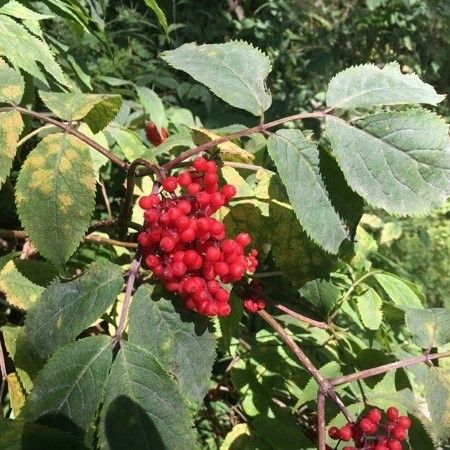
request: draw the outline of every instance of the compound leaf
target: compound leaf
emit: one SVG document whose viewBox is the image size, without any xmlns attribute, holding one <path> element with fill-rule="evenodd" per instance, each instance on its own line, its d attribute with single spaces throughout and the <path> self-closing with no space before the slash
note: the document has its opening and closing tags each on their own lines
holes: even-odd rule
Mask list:
<svg viewBox="0 0 450 450">
<path fill-rule="evenodd" d="M 106 379 L 111 365 L 113 347 L 109 336 L 92 336 L 72 343 L 58 350 L 40 372 L 35 381 L 34 387 L 27 399 L 22 411 L 21 417 L 29 421 L 37 421 L 42 424 L 64 431 L 69 432 L 79 438 L 86 432 L 100 404 Z"/>
<path fill-rule="evenodd" d="M 166 62 L 175 68 L 186 72 L 196 80 L 207 86 L 213 93 L 232 106 L 243 109 L 257 116 L 270 107 L 272 99 L 265 85 L 265 80 L 271 69 L 271 63 L 267 56 L 250 44 L 242 41 L 232 41 L 222 44 L 208 44 L 198 45 L 194 43 L 185 44 L 174 50 L 164 52 L 161 56 Z"/>
<path fill-rule="evenodd" d="M 307 139 L 300 130 L 281 130 L 269 137 L 268 144 L 268 151 L 276 166 L 279 174 L 286 188 L 289 200 L 301 225 L 311 239 L 327 251 L 331 253 L 336 254 L 342 241 L 350 237 L 347 228 L 332 205 L 319 168 L 319 151 L 316 145 Z"/>
<path fill-rule="evenodd" d="M 438 95 L 432 86 L 424 82 L 415 74 L 402 74 L 398 62 L 387 63 L 382 69 L 372 64 L 367 64 L 351 67 L 339 73 L 330 81 L 326 97 L 326 102 L 329 107 L 348 109 L 352 108 L 369 107 L 379 105 L 412 104 L 422 103 L 435 105 L 444 99 L 446 95 Z"/>
<path fill-rule="evenodd" d="M 173 374 L 180 387 L 180 391 L 189 399 L 198 403 L 202 401 L 208 389 L 213 365 L 216 356 L 215 349 L 215 340 L 212 333 L 208 328 L 209 324 L 207 318 L 191 313 L 183 308 L 178 308 L 169 300 L 163 298 L 157 301 L 152 298 L 161 298 L 161 292 L 155 294 L 153 286 L 147 284 L 141 286 L 135 293 L 130 311 L 129 328 L 129 342 L 146 349 L 154 355 L 167 371 Z"/>
<path fill-rule="evenodd" d="M 67 134 L 57 133 L 46 136 L 29 155 L 20 172 L 17 183 L 16 199 L 19 215 L 23 225 L 39 252 L 58 266 L 62 266 L 75 251 L 83 237 L 89 225 L 95 204 L 95 189 L 96 179 L 87 145 L 76 138 Z"/>
<path fill-rule="evenodd" d="M 388 212 L 401 215 L 411 215 L 424 214 L 445 201 L 449 192 L 450 172 L 450 152 L 445 149 L 448 131 L 448 127 L 443 120 L 431 112 L 423 109 L 411 109 L 406 111 L 377 113 L 360 119 L 352 124 L 331 116 L 326 118 L 327 129 L 336 158 L 349 185 L 371 205 L 384 209 Z"/>
<path fill-rule="evenodd" d="M 101 413 L 99 437 L 99 448 L 104 449 L 140 449 L 144 450 L 165 449 L 187 449 L 196 448 L 195 441 L 191 425 L 189 408 L 180 393 L 177 386 L 169 374 L 164 370 L 155 357 L 149 352 L 128 342 L 124 342 L 114 361 L 108 379 L 104 399 L 104 405 Z"/>
</svg>

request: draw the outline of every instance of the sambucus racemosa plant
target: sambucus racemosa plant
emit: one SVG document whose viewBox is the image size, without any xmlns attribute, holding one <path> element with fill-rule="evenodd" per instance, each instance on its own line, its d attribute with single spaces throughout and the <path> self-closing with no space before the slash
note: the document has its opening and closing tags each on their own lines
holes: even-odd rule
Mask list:
<svg viewBox="0 0 450 450">
<path fill-rule="evenodd" d="M 25 82 L 20 70 L 31 70 L 14 62 L 7 52 L 0 64 L 0 181 L 11 184 L 23 230 L 0 229 L 0 236 L 8 240 L 27 239 L 29 251 L 42 257 L 26 260 L 27 271 L 14 253 L 1 260 L 0 287 L 10 307 L 25 319 L 2 328 L 9 366 L 1 357 L 3 381 L 7 380 L 12 421 L 2 420 L 0 438 L 3 448 L 17 448 L 17 438 L 37 448 L 196 448 L 198 443 L 191 419 L 203 401 L 230 388 L 223 384 L 210 389 L 209 382 L 219 336 L 220 351 L 233 357 L 226 370 L 242 402 L 241 418 L 227 436 L 223 448 L 234 448 L 242 438 L 249 448 L 282 448 L 270 428 L 283 429 L 290 448 L 348 448 L 401 449 L 404 441 L 422 449 L 448 438 L 448 366 L 435 363 L 448 355 L 448 310 L 425 309 L 415 288 L 391 274 L 366 267 L 365 233 L 358 227 L 364 202 L 396 215 L 423 215 L 446 200 L 449 190 L 450 150 L 447 125 L 437 114 L 419 105 L 436 105 L 444 98 L 413 74 L 403 74 L 398 64 L 354 66 L 334 76 L 327 89 L 326 108 L 265 122 L 263 113 L 270 108 L 271 96 L 265 84 L 272 65 L 264 54 L 247 43 L 231 41 L 225 44 L 187 44 L 161 55 L 168 64 L 191 75 L 225 102 L 261 118 L 258 125 L 209 131 L 197 126 L 172 134 L 161 102 L 154 92 L 138 86 L 138 99 L 151 107 L 141 116 L 149 120 L 144 131 L 153 147 L 149 149 L 136 134 L 113 121 L 121 106 L 120 96 L 40 90 L 39 97 L 48 114 L 22 106 Z M 104 178 L 105 163 L 122 171 L 127 184 L 117 216 L 91 223 L 95 202 L 95 186 Z M 136 251 L 131 264 L 99 260 L 80 273 L 70 272 L 70 259 L 78 247 L 87 243 L 105 244 Z M 368 345 L 350 332 L 354 324 L 381 343 L 392 332 L 411 336 L 409 346 L 394 361 L 384 356 L 381 345 Z M 409 380 L 401 369 L 421 363 L 427 364 L 416 378 L 426 380 L 423 397 L 430 411 L 416 407 Z M 268 324 L 251 344 L 237 340 L 244 307 L 255 320 Z M 14 186 L 8 176 L 19 148 L 35 136 L 42 138 L 22 163 Z M 304 119 L 322 120 L 323 134 L 318 142 L 293 125 Z M 298 290 L 305 301 L 296 304 L 274 297 L 281 284 L 266 282 L 281 276 L 287 290 Z M 257 135 L 259 148 L 254 153 L 239 146 L 241 139 Z M 325 350 L 318 359 L 303 341 L 305 335 Z M 338 265 L 349 267 L 351 275 L 325 279 Z M 262 359 L 261 352 L 275 350 L 281 353 Z M 45 68 L 64 86 L 63 75 L 56 78 L 51 66 Z M 310 411 L 317 396 L 317 417 Z M 268 310 L 286 313 L 275 318 Z M 268 381 L 263 373 L 277 374 Z M 446 401 L 437 405 L 436 394 Z M 399 379 L 390 377 L 398 368 Z M 386 422 L 379 408 L 386 409 Z M 31 129 L 39 121 L 43 127 Z"/>
</svg>

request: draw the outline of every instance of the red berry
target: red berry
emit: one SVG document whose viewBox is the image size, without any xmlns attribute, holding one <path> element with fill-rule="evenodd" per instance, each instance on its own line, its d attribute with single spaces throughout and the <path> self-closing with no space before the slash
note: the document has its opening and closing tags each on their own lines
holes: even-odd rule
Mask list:
<svg viewBox="0 0 450 450">
<path fill-rule="evenodd" d="M 192 229 L 194 228 L 188 228 L 181 232 L 180 237 L 183 242 L 192 242 L 195 238 L 195 231 Z"/>
<path fill-rule="evenodd" d="M 378 443 L 376 445 L 375 443 L 374 450 L 389 450 L 389 449 L 386 445 Z"/>
<path fill-rule="evenodd" d="M 388 446 L 389 450 L 402 450 L 403 448 L 403 447 L 400 441 L 396 440 L 391 440 L 387 443 L 387 448 Z"/>
<path fill-rule="evenodd" d="M 399 417 L 399 412 L 397 408 L 393 407 L 389 407 L 386 412 L 387 416 L 389 420 L 394 421 Z"/>
<path fill-rule="evenodd" d="M 178 184 L 177 178 L 172 176 L 168 176 L 170 177 L 165 178 L 163 182 L 163 188 L 168 192 L 174 192 Z"/>
<path fill-rule="evenodd" d="M 335 440 L 339 439 L 339 435 L 340 433 L 338 428 L 336 427 L 332 427 L 328 430 L 328 434 L 330 438 Z"/>
<path fill-rule="evenodd" d="M 251 241 L 251 238 L 249 234 L 247 233 L 239 233 L 236 237 L 235 241 L 240 245 L 243 247 L 245 247 L 249 245 Z"/>
<path fill-rule="evenodd" d="M 225 204 L 225 200 L 224 195 L 218 192 L 216 192 L 210 196 L 210 204 L 213 209 L 218 209 L 224 205 Z"/>
<path fill-rule="evenodd" d="M 216 247 L 212 246 L 206 250 L 206 255 L 205 253 L 206 258 L 208 261 L 213 263 L 218 261 L 220 259 L 221 253 L 220 249 Z"/>
<path fill-rule="evenodd" d="M 159 244 L 161 249 L 166 252 L 169 252 L 173 250 L 176 244 L 176 242 L 174 238 L 170 236 L 166 236 L 161 239 L 160 244 Z"/>
<path fill-rule="evenodd" d="M 368 412 L 367 417 L 369 420 L 375 424 L 377 424 L 381 421 L 382 415 L 380 410 L 375 408 L 376 409 L 372 409 Z"/>
<path fill-rule="evenodd" d="M 218 177 L 216 173 L 213 173 L 209 172 L 204 174 L 204 180 L 205 184 L 210 185 L 216 185 L 218 182 Z"/>
<path fill-rule="evenodd" d="M 200 184 L 193 182 L 194 183 L 190 183 L 187 187 L 188 192 L 192 195 L 195 195 L 199 193 L 201 189 L 201 188 Z"/>
<path fill-rule="evenodd" d="M 346 442 L 350 440 L 352 437 L 352 429 L 348 426 L 343 426 L 339 431 L 339 438 L 342 440 Z"/>
<path fill-rule="evenodd" d="M 177 178 L 178 184 L 183 187 L 185 187 L 189 185 L 192 181 L 192 178 L 190 173 L 188 172 L 184 172 L 180 174 L 179 174 Z"/>
<path fill-rule="evenodd" d="M 233 185 L 227 184 L 222 187 L 221 192 L 227 200 L 227 201 L 229 200 L 236 195 L 236 189 Z"/>
<path fill-rule="evenodd" d="M 208 162 L 205 158 L 201 157 L 197 157 L 193 162 L 192 166 L 197 170 L 202 172 L 206 171 L 206 170 L 208 166 Z"/>
<path fill-rule="evenodd" d="M 368 433 L 369 433 L 372 428 L 373 423 L 367 418 L 363 418 L 359 423 L 359 426 L 363 432 Z"/>
<path fill-rule="evenodd" d="M 394 438 L 400 441 L 404 440 L 406 437 L 406 431 L 403 427 L 397 426 L 395 426 L 391 433 Z"/>
<path fill-rule="evenodd" d="M 400 416 L 397 420 L 397 425 L 401 427 L 406 429 L 410 427 L 411 425 L 411 420 L 406 416 Z"/>
<path fill-rule="evenodd" d="M 229 266 L 227 263 L 223 262 L 218 262 L 214 264 L 214 269 L 217 274 L 217 275 L 222 276 L 227 275 L 229 272 Z"/>
</svg>

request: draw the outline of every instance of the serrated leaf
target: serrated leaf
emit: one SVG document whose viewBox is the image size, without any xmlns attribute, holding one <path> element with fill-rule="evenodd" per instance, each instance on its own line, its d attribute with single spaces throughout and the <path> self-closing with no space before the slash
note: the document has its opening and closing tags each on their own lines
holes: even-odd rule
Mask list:
<svg viewBox="0 0 450 450">
<path fill-rule="evenodd" d="M 45 290 L 45 288 L 35 283 L 21 273 L 17 266 L 17 262 L 11 261 L 10 260 L 0 272 L 0 289 L 5 295 L 8 302 L 12 305 L 23 310 L 27 310 L 40 296 Z M 37 262 L 35 269 L 39 270 L 40 264 L 44 264 L 45 268 L 48 264 Z"/>
<path fill-rule="evenodd" d="M 366 328 L 373 330 L 377 330 L 380 326 L 382 321 L 383 314 L 381 309 L 383 304 L 383 301 L 374 289 L 366 285 L 366 290 L 358 297 L 357 302 L 357 306 L 359 314 L 361 318 L 362 322 Z"/>
<path fill-rule="evenodd" d="M 237 145 L 230 141 L 217 145 L 217 147 L 220 152 L 223 159 L 229 161 L 235 161 L 239 162 L 248 163 L 254 160 L 254 155 L 243 149 Z M 207 142 L 220 138 L 221 136 L 209 130 L 197 127 L 191 127 L 194 131 L 194 140 L 196 145 L 200 145 Z"/>
<path fill-rule="evenodd" d="M 151 9 L 152 9 L 156 16 L 160 24 L 166 33 L 168 33 L 168 26 L 166 17 L 164 13 L 157 3 L 156 0 L 144 0 L 145 4 Z"/>
<path fill-rule="evenodd" d="M 370 204 L 394 214 L 408 215 L 423 214 L 438 206 L 446 200 L 449 188 L 450 152 L 445 147 L 449 128 L 438 116 L 424 109 L 411 109 L 406 111 L 388 112 L 374 114 L 358 120 L 353 125 L 335 117 L 327 116 L 326 125 L 334 153 L 349 185 Z"/>
<path fill-rule="evenodd" d="M 18 140 L 24 125 L 22 119 L 21 114 L 16 111 L 0 112 L 0 188 L 10 172 L 16 153 Z"/>
<path fill-rule="evenodd" d="M 420 299 L 407 283 L 397 276 L 389 273 L 375 273 L 373 276 L 396 306 L 402 309 L 409 308 L 417 308 L 424 309 Z"/>
<path fill-rule="evenodd" d="M 124 342 L 113 363 L 105 391 L 104 404 L 101 414 L 99 434 L 99 449 L 157 449 L 162 448 L 175 450 L 195 448 L 195 440 L 191 426 L 189 408 L 179 392 L 176 384 L 151 353 L 128 342 Z"/>
<path fill-rule="evenodd" d="M 94 134 L 98 133 L 112 121 L 119 111 L 122 103 L 121 95 L 93 94 L 53 92 L 49 92 L 39 91 L 39 95 L 46 106 L 49 109 L 58 117 L 66 121 L 72 121 L 84 119 Z"/>
<path fill-rule="evenodd" d="M 101 132 L 94 134 L 86 123 L 82 123 L 78 128 L 79 131 L 87 136 L 105 148 L 109 149 L 108 141 L 107 140 L 105 134 Z M 100 169 L 110 160 L 101 153 L 91 147 L 89 147 L 90 154 L 93 166 L 94 171 L 98 179 Z"/>
<path fill-rule="evenodd" d="M 29 33 L 24 27 L 11 18 L 5 15 L 0 15 L 0 55 L 4 55 L 14 66 L 22 69 L 35 77 L 48 86 L 45 76 L 39 68 L 38 63 L 42 65 L 49 74 L 53 76 L 55 80 L 68 87 L 69 81 L 62 72 L 61 68 L 55 60 L 54 56 L 46 42 Z"/>
<path fill-rule="evenodd" d="M 450 368 L 429 367 L 427 381 L 425 387 L 425 393 L 427 402 L 431 417 L 431 425 L 435 435 L 440 439 L 445 440 L 450 438 Z"/>
<path fill-rule="evenodd" d="M 215 340 L 212 333 L 209 329 L 209 323 L 206 318 L 192 313 L 181 307 L 175 307 L 171 300 L 161 299 L 161 292 L 154 292 L 153 286 L 146 284 L 139 287 L 134 296 L 130 310 L 129 327 L 129 342 L 149 351 L 156 357 L 158 361 L 168 372 L 172 373 L 181 391 L 189 399 L 198 403 L 202 401 L 209 387 L 212 368 L 216 356 L 215 349 Z M 155 302 L 154 298 L 160 299 Z"/>
<path fill-rule="evenodd" d="M 406 323 L 412 335 L 413 342 L 421 348 L 428 349 L 441 346 L 450 342 L 450 312 L 448 309 L 440 308 L 430 308 L 428 309 L 405 309 L 405 317 Z"/>
<path fill-rule="evenodd" d="M 175 68 L 186 72 L 196 80 L 204 84 L 215 94 L 230 105 L 243 109 L 257 116 L 261 114 L 270 107 L 272 99 L 265 85 L 265 81 L 271 69 L 271 64 L 268 58 L 262 52 L 246 42 L 240 41 L 232 41 L 222 44 L 208 44 L 198 45 L 194 43 L 185 44 L 174 50 L 163 52 L 161 56 L 166 62 Z"/>
<path fill-rule="evenodd" d="M 398 62 L 387 63 L 382 69 L 372 64 L 367 64 L 351 67 L 339 73 L 330 81 L 326 97 L 326 102 L 329 107 L 348 109 L 352 108 L 369 107 L 379 105 L 412 104 L 425 103 L 435 105 L 444 99 L 446 95 L 438 95 L 432 86 L 424 82 L 415 74 L 402 74 Z"/>
<path fill-rule="evenodd" d="M 21 417 L 28 421 L 36 421 L 47 426 L 68 432 L 79 438 L 83 437 L 100 404 L 106 379 L 112 362 L 113 348 L 111 338 L 107 336 L 93 336 L 76 341 L 58 350 L 40 372 L 35 381 L 34 388 L 28 397 L 22 412 Z"/>
<path fill-rule="evenodd" d="M 18 212 L 22 223 L 39 252 L 58 266 L 62 266 L 75 251 L 83 237 L 89 225 L 95 204 L 95 176 L 88 146 L 76 138 L 67 134 L 58 133 L 46 136 L 28 156 L 19 174 L 16 189 L 16 199 Z"/>
<path fill-rule="evenodd" d="M 107 130 L 112 137 L 114 138 L 125 156 L 130 162 L 141 157 L 150 149 L 144 145 L 138 135 L 134 132 L 122 127 L 116 126 L 110 126 Z"/>
<path fill-rule="evenodd" d="M 74 281 L 64 283 L 56 282 L 50 286 L 28 312 L 25 323 L 23 340 L 19 340 L 22 346 L 30 346 L 33 350 L 37 365 L 41 364 L 59 348 L 71 342 L 86 328 L 101 316 L 112 304 L 122 289 L 123 281 L 121 268 L 105 260 L 91 265 L 85 273 Z M 26 361 L 21 361 L 20 367 L 26 367 Z M 30 353 L 29 360 L 33 359 Z"/>
<path fill-rule="evenodd" d="M 50 450 L 54 449 L 75 450 L 86 450 L 83 444 L 66 433 L 51 429 L 41 425 L 26 423 L 21 420 L 3 420 L 0 420 L 0 447 L 4 450 Z"/>
<path fill-rule="evenodd" d="M 34 20 L 38 21 L 55 17 L 53 15 L 41 14 L 34 11 L 26 7 L 17 1 L 15 0 L 9 0 L 5 5 L 0 8 L 0 14 L 4 14 L 24 20 Z"/>
<path fill-rule="evenodd" d="M 305 284 L 299 291 L 300 295 L 316 307 L 319 312 L 327 317 L 333 309 L 337 303 L 341 293 L 339 288 L 329 281 L 321 279 L 315 279 Z"/>
<path fill-rule="evenodd" d="M 158 129 L 161 129 L 164 125 L 166 118 L 164 107 L 161 99 L 153 90 L 146 87 L 136 86 L 136 90 L 140 101 L 146 113 L 151 121 L 154 122 Z"/>
<path fill-rule="evenodd" d="M 322 178 L 319 167 L 319 151 L 316 145 L 307 139 L 300 130 L 280 130 L 270 136 L 268 143 L 268 151 L 276 166 L 279 174 L 286 188 L 289 200 L 303 228 L 311 239 L 330 253 L 336 254 L 342 242 L 350 236 L 347 228 L 337 213 L 332 204 Z"/>
<path fill-rule="evenodd" d="M 10 67 L 0 58 L 0 103 L 9 103 L 20 104 L 24 91 L 25 85 L 24 80 L 20 73 Z"/>
</svg>

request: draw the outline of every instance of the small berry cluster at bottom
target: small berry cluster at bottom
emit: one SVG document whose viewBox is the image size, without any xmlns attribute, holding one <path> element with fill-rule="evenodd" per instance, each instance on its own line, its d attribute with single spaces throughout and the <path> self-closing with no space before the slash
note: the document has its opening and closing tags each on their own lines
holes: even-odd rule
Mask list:
<svg viewBox="0 0 450 450">
<path fill-rule="evenodd" d="M 192 168 L 175 176 L 165 178 L 161 195 L 152 194 L 140 198 L 139 204 L 144 210 L 144 230 L 138 235 L 138 241 L 143 254 L 143 265 L 150 269 L 156 277 L 161 280 L 169 291 L 177 293 L 184 299 L 187 308 L 201 314 L 211 316 L 227 316 L 231 310 L 229 303 L 230 292 L 222 285 L 234 283 L 242 279 L 247 272 L 252 273 L 257 269 L 257 250 L 252 250 L 246 255 L 243 250 L 252 242 L 249 233 L 240 233 L 233 239 L 227 239 L 225 226 L 222 222 L 211 217 L 219 208 L 228 203 L 236 193 L 235 187 L 229 184 L 219 187 L 218 165 L 201 157 L 193 161 Z M 180 195 L 173 194 L 180 187 Z"/>
<path fill-rule="evenodd" d="M 354 450 L 358 449 L 371 450 L 403 450 L 402 442 L 407 438 L 407 431 L 411 424 L 410 419 L 406 416 L 400 416 L 397 408 L 393 407 L 389 407 L 386 411 L 387 420 L 382 425 L 382 412 L 378 409 L 372 409 L 356 423 L 349 423 L 341 428 L 331 427 L 328 432 L 330 438 L 347 442 L 353 439 L 355 446 L 346 446 L 342 450 Z"/>
</svg>

